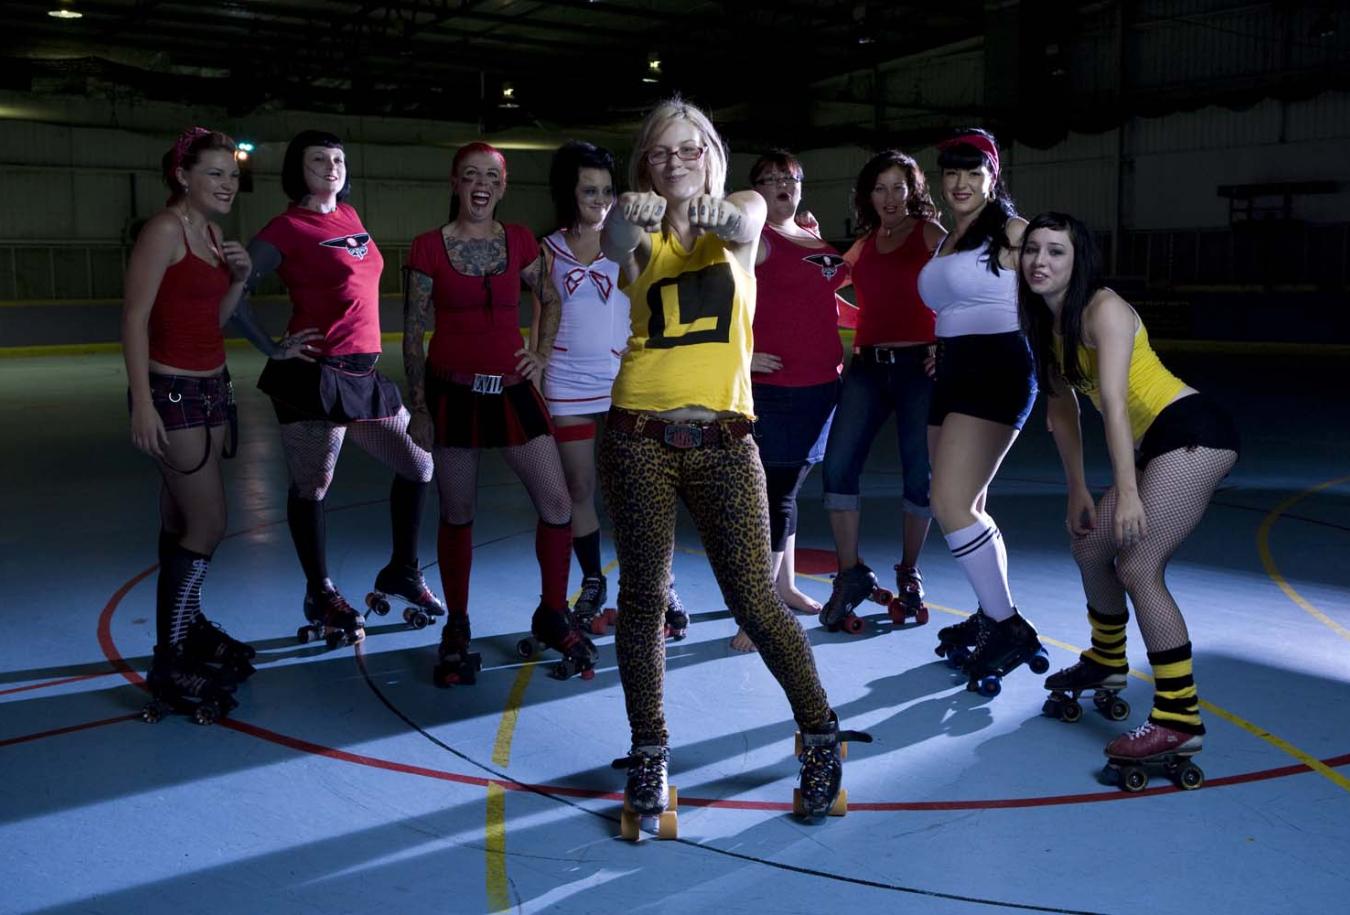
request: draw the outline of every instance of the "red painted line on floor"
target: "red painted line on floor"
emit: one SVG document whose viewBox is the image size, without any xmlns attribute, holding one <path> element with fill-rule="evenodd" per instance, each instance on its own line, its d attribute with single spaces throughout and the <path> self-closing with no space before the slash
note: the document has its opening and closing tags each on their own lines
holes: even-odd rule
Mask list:
<svg viewBox="0 0 1350 915">
<path fill-rule="evenodd" d="M 0 740 L 0 748 L 60 735 L 81 731 L 117 723 L 140 719 L 140 712 L 119 716 L 21 736 Z"/>
<path fill-rule="evenodd" d="M 118 673 L 114 668 L 106 671 L 41 682 L 19 687 L 0 690 L 0 696 L 8 695 L 25 691 L 43 689 L 86 680 L 98 678 Z"/>
<path fill-rule="evenodd" d="M 508 791 L 543 794 L 588 799 L 622 800 L 622 793 L 560 786 L 527 784 L 514 781 L 466 775 L 357 754 L 283 734 L 233 718 L 225 718 L 218 725 L 294 750 L 371 768 L 479 787 L 491 784 Z M 928 811 L 1027 808 L 1119 800 L 1173 793 L 1182 790 L 1170 784 L 1134 793 L 1117 790 L 1080 794 L 1023 798 L 956 801 L 873 802 L 849 803 L 850 811 L 871 812 Z M 124 661 L 111 636 L 111 620 L 120 602 L 135 585 L 154 572 L 157 566 L 150 566 L 122 585 L 110 598 L 101 612 L 98 623 L 98 641 L 109 662 L 132 684 L 143 687 L 143 679 Z M 681 806 L 778 812 L 792 810 L 792 803 L 691 797 L 681 795 Z M 1307 765 L 1291 765 L 1278 768 L 1211 779 L 1199 790 L 1266 780 L 1311 772 Z M 1350 764 L 1350 753 L 1322 761 L 1326 766 L 1337 767 Z M 19 741 L 78 730 L 83 726 L 11 740 Z M 133 715 L 98 723 L 109 723 L 139 716 Z"/>
</svg>

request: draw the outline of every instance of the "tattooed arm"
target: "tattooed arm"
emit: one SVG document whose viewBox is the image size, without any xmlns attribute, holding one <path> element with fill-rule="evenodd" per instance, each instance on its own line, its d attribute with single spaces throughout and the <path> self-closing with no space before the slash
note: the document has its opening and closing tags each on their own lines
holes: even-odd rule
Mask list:
<svg viewBox="0 0 1350 915">
<path fill-rule="evenodd" d="M 550 358 L 560 325 L 561 311 L 561 298 L 552 282 L 548 259 L 550 253 L 541 246 L 540 255 L 521 271 L 522 280 L 529 286 L 537 301 L 538 329 L 537 338 L 531 341 L 531 349 L 522 349 L 516 354 L 521 357 L 516 370 L 538 384 L 542 384 L 542 376 Z"/>
<path fill-rule="evenodd" d="M 416 444 L 425 450 L 430 450 L 434 432 L 425 397 L 425 371 L 426 357 L 424 339 L 429 314 L 433 282 L 432 278 L 414 269 L 407 269 L 405 287 L 403 353 L 408 395 L 408 406 L 412 415 L 407 431 Z"/>
</svg>

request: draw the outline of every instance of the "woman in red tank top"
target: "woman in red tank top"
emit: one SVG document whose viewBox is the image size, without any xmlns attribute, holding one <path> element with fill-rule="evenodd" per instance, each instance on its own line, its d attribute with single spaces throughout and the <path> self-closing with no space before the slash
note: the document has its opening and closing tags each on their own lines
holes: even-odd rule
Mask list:
<svg viewBox="0 0 1350 915">
<path fill-rule="evenodd" d="M 917 563 L 930 525 L 927 420 L 932 383 L 925 366 L 934 339 L 934 316 L 918 294 L 918 274 L 945 234 L 938 222 L 923 172 L 911 156 L 896 150 L 883 150 L 865 164 L 855 185 L 854 204 L 859 230 L 864 233 L 843 257 L 850 262 L 859 312 L 853 351 L 824 458 L 824 500 L 834 536 L 839 570 L 831 596 L 819 618 L 826 627 L 857 631 L 861 625 L 853 610 L 866 599 L 884 597 L 873 571 L 861 561 L 859 549 L 861 473 L 874 437 L 889 414 L 894 411 L 903 479 L 903 542 L 901 560 L 895 567 L 899 598 L 891 603 L 892 619 L 900 623 L 909 615 L 921 623 L 928 620 Z"/>
<path fill-rule="evenodd" d="M 125 274 L 122 331 L 133 444 L 156 460 L 162 477 L 155 648 L 147 681 L 154 699 L 144 713 L 151 720 L 168 710 L 193 711 L 203 723 L 227 712 L 236 704 L 230 696 L 238 682 L 252 673 L 253 649 L 229 637 L 201 613 L 201 587 L 215 549 L 224 534 L 226 508 L 220 461 L 233 402 L 220 326 L 240 294 L 250 268 L 249 256 L 237 241 L 224 241 L 211 220 L 228 213 L 239 185 L 234 142 L 224 134 L 195 127 L 182 134 L 162 160 L 163 177 L 171 192 L 166 208 L 151 217 L 140 231 Z"/>
<path fill-rule="evenodd" d="M 842 351 L 837 326 L 839 314 L 835 290 L 848 282 L 849 266 L 840 253 L 823 239 L 807 211 L 800 211 L 803 171 L 800 161 L 788 152 L 777 149 L 761 156 L 750 169 L 750 183 L 767 203 L 768 212 L 756 259 L 757 300 L 753 326 L 754 348 L 751 364 L 756 421 L 755 436 L 765 475 L 769 509 L 772 570 L 777 591 L 787 605 L 798 613 L 818 613 L 822 606 L 795 587 L 794 561 L 797 521 L 797 495 L 812 466 L 821 461 L 839 392 Z M 756 650 L 751 638 L 741 628 L 729 644 L 737 651 Z"/>
</svg>

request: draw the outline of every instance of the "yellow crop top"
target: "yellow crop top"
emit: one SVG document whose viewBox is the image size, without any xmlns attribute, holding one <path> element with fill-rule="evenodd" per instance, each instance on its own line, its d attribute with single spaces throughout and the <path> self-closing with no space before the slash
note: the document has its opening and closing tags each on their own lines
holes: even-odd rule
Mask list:
<svg viewBox="0 0 1350 915">
<path fill-rule="evenodd" d="M 1128 371 L 1126 405 L 1133 439 L 1138 442 L 1161 411 L 1169 405 L 1185 385 L 1163 365 L 1150 345 L 1146 327 L 1139 321 Z M 1101 408 L 1099 382 L 1099 369 L 1096 349 L 1079 345 L 1079 363 L 1085 379 L 1075 387 L 1090 398 L 1100 412 Z M 1057 333 L 1054 339 L 1055 357 L 1062 364 L 1062 338 Z"/>
<path fill-rule="evenodd" d="M 631 334 L 612 393 L 614 406 L 634 411 L 661 412 L 688 406 L 699 406 L 720 412 L 733 412 L 753 418 L 750 365 L 753 348 L 752 328 L 756 295 L 756 280 L 725 247 L 721 239 L 710 233 L 699 236 L 689 253 L 676 240 L 661 233 L 652 233 L 650 261 L 634 282 L 620 285 L 630 298 Z"/>
</svg>

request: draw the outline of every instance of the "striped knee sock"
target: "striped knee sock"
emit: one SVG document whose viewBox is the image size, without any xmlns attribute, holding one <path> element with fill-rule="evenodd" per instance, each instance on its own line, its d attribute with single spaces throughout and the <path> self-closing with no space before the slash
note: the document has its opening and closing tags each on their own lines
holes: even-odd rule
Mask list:
<svg viewBox="0 0 1350 915">
<path fill-rule="evenodd" d="M 1199 714 L 1198 696 L 1193 677 L 1192 645 L 1188 642 L 1178 647 L 1159 652 L 1148 652 L 1148 658 L 1152 666 L 1155 683 L 1154 702 L 1148 719 L 1156 724 L 1189 734 L 1202 734 L 1206 732 Z"/>
<path fill-rule="evenodd" d="M 1123 671 L 1128 671 L 1125 646 L 1126 642 L 1126 631 L 1129 618 L 1128 613 L 1120 616 L 1109 616 L 1100 613 L 1089 604 L 1088 615 L 1092 631 L 1091 638 L 1092 647 L 1082 653 L 1082 657 L 1102 666 Z"/>
<path fill-rule="evenodd" d="M 985 614 L 996 621 L 1010 617 L 1015 610 L 1007 580 L 1007 561 L 1000 531 L 991 518 L 985 516 L 971 525 L 945 537 L 953 556 L 967 576 Z"/>
</svg>

